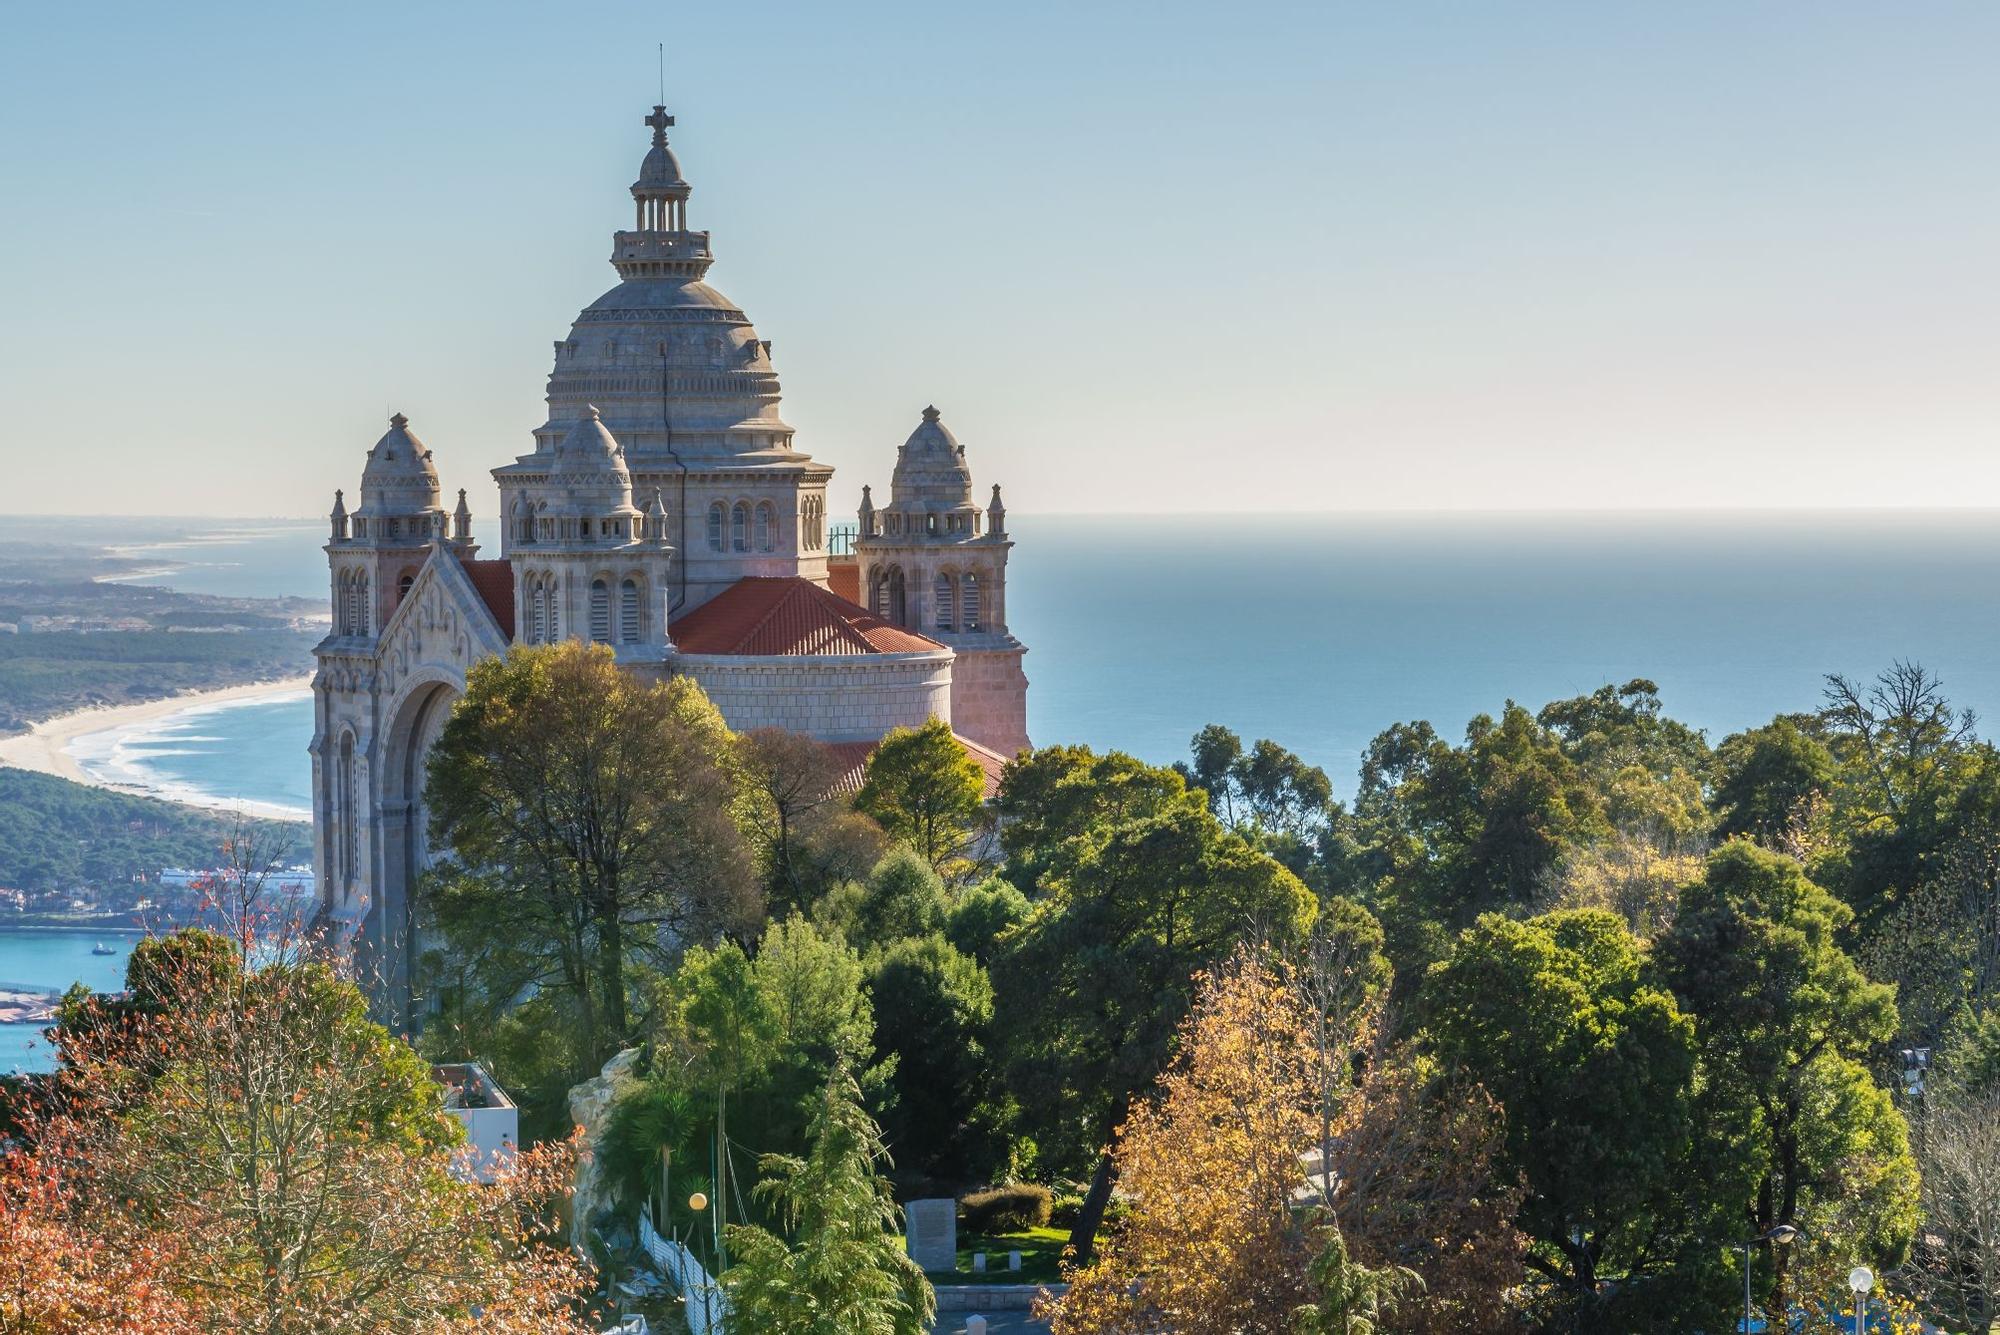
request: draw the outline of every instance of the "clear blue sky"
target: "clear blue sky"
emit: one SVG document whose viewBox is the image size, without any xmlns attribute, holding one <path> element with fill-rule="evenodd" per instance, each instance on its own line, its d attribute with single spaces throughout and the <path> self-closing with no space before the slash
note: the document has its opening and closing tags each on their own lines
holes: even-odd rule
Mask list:
<svg viewBox="0 0 2000 1335">
<path fill-rule="evenodd" d="M 0 51 L 0 511 L 317 515 L 397 408 L 409 412 L 455 486 L 492 505 L 484 470 L 528 448 L 553 342 L 614 275 L 605 261 L 644 142 L 657 41 L 666 40 L 676 145 L 720 259 L 712 276 L 771 340 L 801 444 L 836 466 L 843 510 L 933 400 L 1018 511 L 2000 504 L 2000 7 L 1989 3 L 1522 3 L 450 4 L 10 4 Z"/>
</svg>

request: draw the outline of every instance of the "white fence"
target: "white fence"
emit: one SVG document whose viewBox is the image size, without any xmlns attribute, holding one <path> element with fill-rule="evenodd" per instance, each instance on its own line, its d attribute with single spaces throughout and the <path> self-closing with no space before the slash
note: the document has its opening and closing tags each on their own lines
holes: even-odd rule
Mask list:
<svg viewBox="0 0 2000 1335">
<path fill-rule="evenodd" d="M 682 1296 L 687 1323 L 693 1335 L 726 1335 L 724 1321 L 727 1311 L 726 1300 L 721 1289 L 686 1247 L 659 1234 L 653 1224 L 650 1207 L 641 1212 L 638 1234 L 641 1247 L 659 1268 L 661 1273 Z"/>
</svg>

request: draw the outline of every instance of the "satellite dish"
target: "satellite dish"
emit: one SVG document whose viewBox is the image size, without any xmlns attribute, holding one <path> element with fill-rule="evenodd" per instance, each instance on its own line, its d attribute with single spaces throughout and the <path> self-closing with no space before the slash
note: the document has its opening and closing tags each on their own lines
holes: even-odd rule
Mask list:
<svg viewBox="0 0 2000 1335">
<path fill-rule="evenodd" d="M 1850 1287 L 1856 1294 L 1865 1294 L 1873 1290 L 1875 1279 L 1872 1270 L 1865 1266 L 1858 1266 L 1849 1271 L 1848 1282 Z"/>
</svg>

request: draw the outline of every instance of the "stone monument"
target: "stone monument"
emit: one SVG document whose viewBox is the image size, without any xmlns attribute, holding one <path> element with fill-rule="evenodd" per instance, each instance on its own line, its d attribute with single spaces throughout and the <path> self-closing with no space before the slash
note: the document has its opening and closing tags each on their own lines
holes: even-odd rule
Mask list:
<svg viewBox="0 0 2000 1335">
<path fill-rule="evenodd" d="M 953 1272 L 956 1267 L 956 1201 L 950 1198 L 932 1198 L 909 1201 L 904 1206 L 908 1253 L 926 1272 Z"/>
</svg>

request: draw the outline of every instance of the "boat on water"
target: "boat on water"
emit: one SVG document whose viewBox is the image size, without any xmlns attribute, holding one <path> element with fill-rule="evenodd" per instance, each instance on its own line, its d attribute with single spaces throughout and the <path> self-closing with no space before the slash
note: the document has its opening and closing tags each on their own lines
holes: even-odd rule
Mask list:
<svg viewBox="0 0 2000 1335">
<path fill-rule="evenodd" d="M 111 956 L 117 953 L 116 948 L 103 942 L 98 942 L 93 947 L 91 953 L 95 956 Z"/>
</svg>

